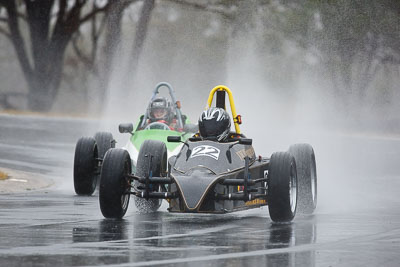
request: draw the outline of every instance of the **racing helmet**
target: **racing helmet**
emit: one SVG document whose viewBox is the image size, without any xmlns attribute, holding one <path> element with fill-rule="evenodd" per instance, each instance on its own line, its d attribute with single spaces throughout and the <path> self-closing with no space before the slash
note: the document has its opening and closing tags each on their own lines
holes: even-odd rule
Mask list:
<svg viewBox="0 0 400 267">
<path fill-rule="evenodd" d="M 156 97 L 150 104 L 148 110 L 148 117 L 152 120 L 163 120 L 167 121 L 169 120 L 170 112 L 170 106 L 168 102 L 165 97 Z"/>
<path fill-rule="evenodd" d="M 224 141 L 228 137 L 230 130 L 231 123 L 229 114 L 222 108 L 212 107 L 202 112 L 198 122 L 200 134 L 204 139 L 215 139 L 218 141 Z"/>
</svg>

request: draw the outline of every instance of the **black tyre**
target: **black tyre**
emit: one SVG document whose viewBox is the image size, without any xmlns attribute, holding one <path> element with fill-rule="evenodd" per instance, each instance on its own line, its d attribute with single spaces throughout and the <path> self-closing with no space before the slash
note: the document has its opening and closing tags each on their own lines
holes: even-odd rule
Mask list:
<svg viewBox="0 0 400 267">
<path fill-rule="evenodd" d="M 289 151 L 295 158 L 297 170 L 298 184 L 298 212 L 305 214 L 311 214 L 315 210 L 317 203 L 317 181 L 316 164 L 314 151 L 311 145 L 307 144 L 297 144 L 290 146 Z"/>
<path fill-rule="evenodd" d="M 98 176 L 97 165 L 98 152 L 96 142 L 94 138 L 90 137 L 83 137 L 78 140 L 75 150 L 74 163 L 74 186 L 75 192 L 79 195 L 92 195 L 96 188 Z"/>
<path fill-rule="evenodd" d="M 99 196 L 100 208 L 104 217 L 109 218 L 122 218 L 125 214 L 128 208 L 130 195 L 130 188 L 127 175 L 131 173 L 131 160 L 128 152 L 123 149 L 113 148 L 108 150 L 103 161 L 101 173 Z"/>
<path fill-rule="evenodd" d="M 111 148 L 115 148 L 115 141 L 111 133 L 107 132 L 97 132 L 94 137 L 94 140 L 95 138 L 98 149 L 98 157 L 102 159 L 103 159 L 106 152 Z"/>
<path fill-rule="evenodd" d="M 155 140 L 145 140 L 141 147 L 139 151 L 137 162 L 136 171 L 135 175 L 139 177 L 147 177 L 149 174 L 151 169 L 153 177 L 165 177 L 167 169 L 167 149 L 165 143 Z M 139 197 L 135 197 L 135 204 L 138 210 L 143 213 L 147 213 L 157 211 L 161 204 L 162 199 L 151 199 L 147 200 Z M 145 186 L 139 183 L 135 180 L 135 186 Z M 151 190 L 156 192 L 159 191 L 159 187 L 157 188 L 152 188 Z M 150 167 L 150 158 L 152 155 L 152 163 Z"/>
<path fill-rule="evenodd" d="M 270 217 L 275 222 L 290 222 L 294 217 L 296 213 L 297 199 L 297 182 L 296 163 L 294 158 L 289 152 L 277 152 L 272 154 L 270 162 L 270 167 L 268 177 L 268 202 Z"/>
</svg>

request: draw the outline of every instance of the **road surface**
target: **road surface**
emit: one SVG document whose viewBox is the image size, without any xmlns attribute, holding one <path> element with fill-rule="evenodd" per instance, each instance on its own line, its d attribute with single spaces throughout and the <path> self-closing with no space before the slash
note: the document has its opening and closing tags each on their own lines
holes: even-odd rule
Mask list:
<svg viewBox="0 0 400 267">
<path fill-rule="evenodd" d="M 0 167 L 30 173 L 34 177 L 43 177 L 52 181 L 49 187 L 10 194 L 0 194 L 0 266 L 217 266 L 400 266 L 400 201 L 398 195 L 400 184 L 400 140 L 394 136 L 363 134 L 318 134 L 310 137 L 316 153 L 317 163 L 319 204 L 313 216 L 298 216 L 291 224 L 273 224 L 268 216 L 268 207 L 223 215 L 169 214 L 164 203 L 159 212 L 151 214 L 139 214 L 135 209 L 132 201 L 126 216 L 121 220 L 105 220 L 99 211 L 98 196 L 84 197 L 75 195 L 72 180 L 74 145 L 81 135 L 92 135 L 103 126 L 98 121 L 67 118 L 50 118 L 35 116 L 0 115 Z"/>
</svg>

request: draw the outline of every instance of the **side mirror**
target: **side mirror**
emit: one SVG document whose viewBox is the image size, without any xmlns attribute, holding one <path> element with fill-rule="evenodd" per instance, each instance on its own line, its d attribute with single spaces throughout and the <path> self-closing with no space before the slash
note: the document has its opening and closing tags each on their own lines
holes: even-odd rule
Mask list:
<svg viewBox="0 0 400 267">
<path fill-rule="evenodd" d="M 133 131 L 133 124 L 131 123 L 121 123 L 123 124 L 119 124 L 119 132 L 122 133 L 132 133 Z"/>
<path fill-rule="evenodd" d="M 252 145 L 252 139 L 246 138 L 240 138 L 239 140 L 239 144 L 248 145 Z"/>
<path fill-rule="evenodd" d="M 168 136 L 167 139 L 168 142 L 181 142 L 181 136 Z"/>
</svg>

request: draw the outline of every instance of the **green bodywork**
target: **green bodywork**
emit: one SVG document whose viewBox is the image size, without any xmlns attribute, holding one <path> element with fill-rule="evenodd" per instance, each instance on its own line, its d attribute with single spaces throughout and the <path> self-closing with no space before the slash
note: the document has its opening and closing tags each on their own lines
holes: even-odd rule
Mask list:
<svg viewBox="0 0 400 267">
<path fill-rule="evenodd" d="M 185 141 L 194 134 L 192 133 L 185 133 L 169 130 L 150 129 L 148 130 L 144 130 L 136 131 L 132 137 L 130 139 L 135 148 L 139 151 L 141 145 L 144 141 L 149 139 L 154 140 L 158 140 L 163 142 L 166 144 L 168 151 L 172 151 L 182 143 L 175 143 L 167 142 L 167 137 L 170 136 L 181 136 L 181 141 Z"/>
<path fill-rule="evenodd" d="M 195 133 L 180 132 L 172 130 L 151 129 L 143 130 L 138 130 L 138 126 L 143 117 L 141 117 L 136 125 L 134 129 L 136 129 L 130 139 L 131 142 L 138 151 L 140 150 L 140 147 L 144 141 L 149 139 L 152 140 L 157 140 L 161 141 L 165 143 L 169 152 L 171 152 L 178 147 L 182 143 L 171 142 L 167 142 L 167 136 L 181 136 L 181 140 L 184 142 Z M 191 123 L 187 118 L 184 124 Z"/>
</svg>

